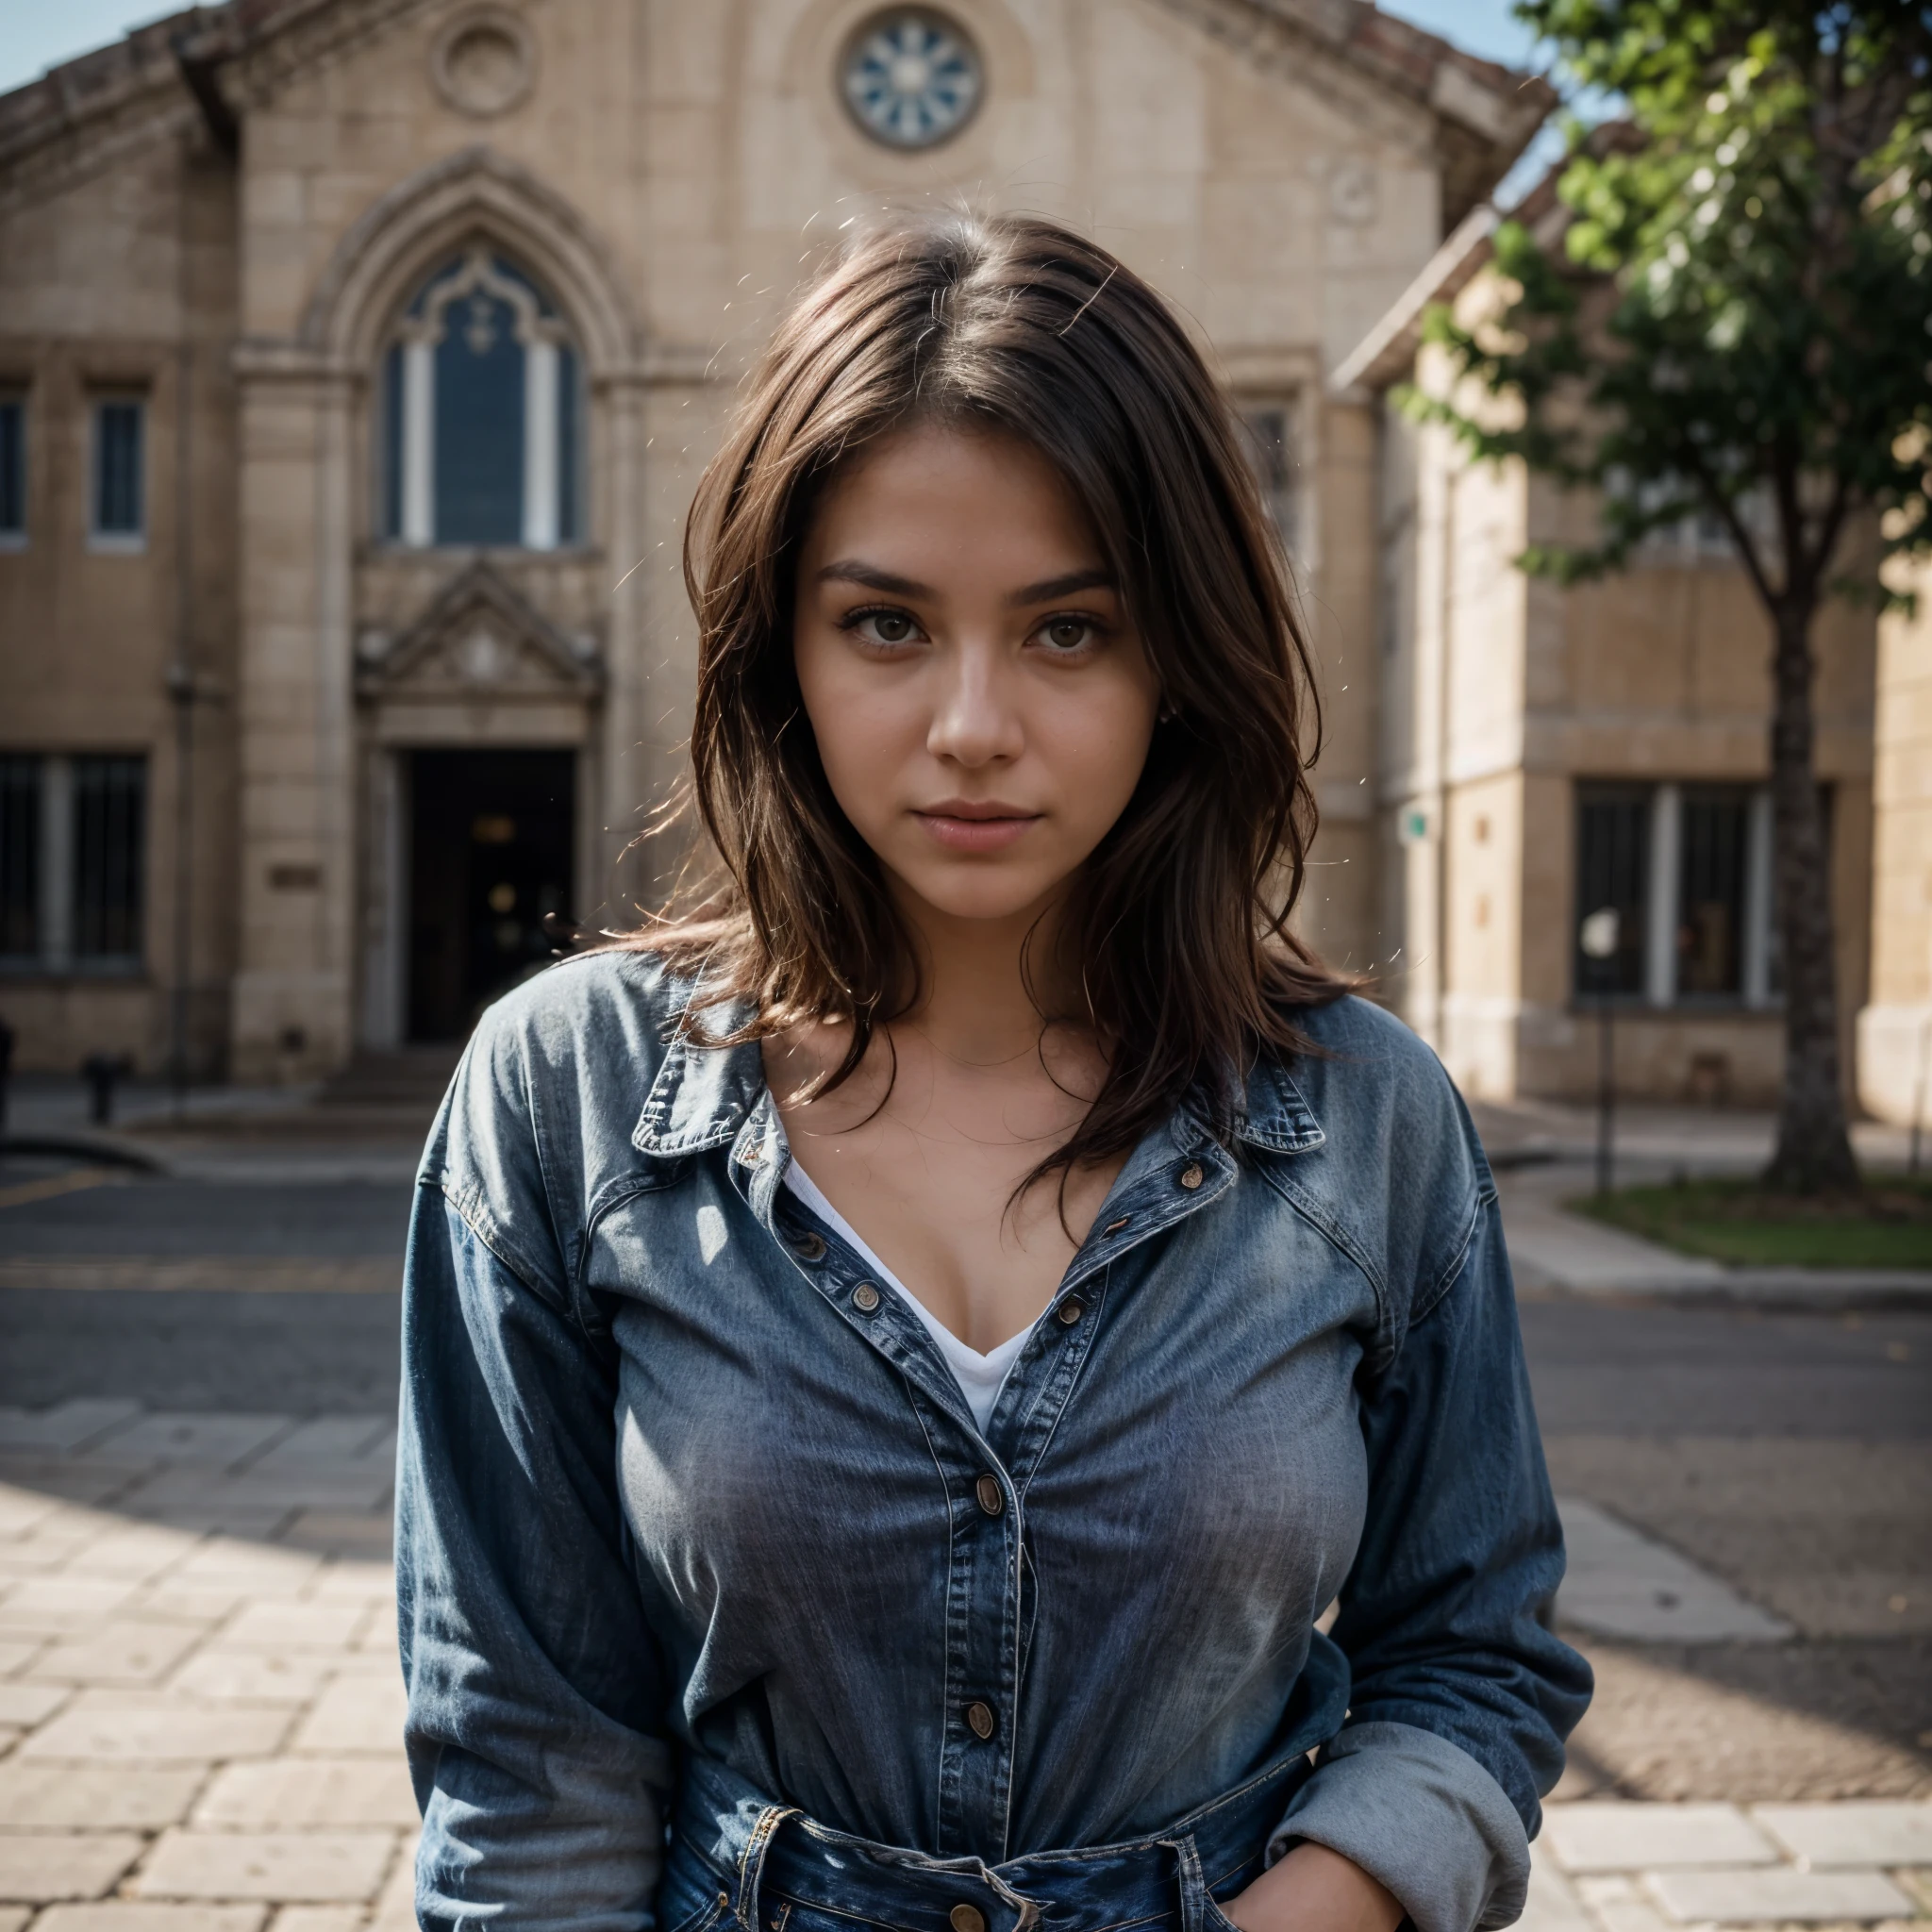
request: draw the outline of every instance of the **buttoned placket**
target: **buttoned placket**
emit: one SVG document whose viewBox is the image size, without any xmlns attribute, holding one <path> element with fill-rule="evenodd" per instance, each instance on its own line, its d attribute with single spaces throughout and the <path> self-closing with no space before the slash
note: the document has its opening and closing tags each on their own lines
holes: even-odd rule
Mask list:
<svg viewBox="0 0 1932 1932">
<path fill-rule="evenodd" d="M 1218 1198 L 1236 1180 L 1236 1162 L 1186 1113 L 1137 1147 L 1006 1379 L 985 1434 L 979 1430 L 952 1369 L 919 1318 L 839 1235 L 794 1197 L 778 1206 L 791 1150 L 774 1103 L 767 1088 L 747 1111 L 726 1155 L 731 1183 L 761 1225 L 845 1324 L 899 1371 L 943 1484 L 948 1508 L 944 1706 L 947 1715 L 939 1771 L 938 1856 L 1007 1857 L 1024 1657 L 1025 1492 L 1032 1474 L 1061 1421 L 1109 1310 L 1121 1261 L 1154 1237 Z"/>
</svg>

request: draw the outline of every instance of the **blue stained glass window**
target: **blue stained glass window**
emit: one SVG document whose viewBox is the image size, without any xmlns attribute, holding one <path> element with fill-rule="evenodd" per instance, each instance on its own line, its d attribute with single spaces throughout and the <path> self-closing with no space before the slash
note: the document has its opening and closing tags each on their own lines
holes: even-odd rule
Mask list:
<svg viewBox="0 0 1932 1932">
<path fill-rule="evenodd" d="M 95 422 L 94 532 L 106 536 L 140 536 L 142 531 L 142 456 L 143 405 L 138 400 L 105 401 L 97 405 Z"/>
<path fill-rule="evenodd" d="M 514 336 L 515 314 L 508 304 L 478 289 L 452 304 L 445 316 L 444 339 L 436 348 L 434 489 L 436 541 L 447 544 L 519 544 L 524 529 L 525 351 Z"/>
</svg>

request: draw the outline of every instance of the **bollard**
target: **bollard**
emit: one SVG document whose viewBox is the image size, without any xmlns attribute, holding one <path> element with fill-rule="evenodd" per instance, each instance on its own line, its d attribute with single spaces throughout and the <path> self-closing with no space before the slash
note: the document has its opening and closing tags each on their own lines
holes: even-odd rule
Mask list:
<svg viewBox="0 0 1932 1932">
<path fill-rule="evenodd" d="M 113 1056 L 97 1052 L 87 1057 L 80 1067 L 81 1075 L 91 1088 L 91 1123 L 98 1127 L 111 1124 L 114 1089 L 117 1082 L 129 1076 L 132 1072 L 131 1058 L 125 1055 Z"/>
</svg>

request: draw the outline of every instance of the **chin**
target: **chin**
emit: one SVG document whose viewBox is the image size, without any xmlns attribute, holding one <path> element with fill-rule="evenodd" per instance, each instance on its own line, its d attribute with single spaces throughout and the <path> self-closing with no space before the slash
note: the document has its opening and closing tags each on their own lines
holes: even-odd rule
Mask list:
<svg viewBox="0 0 1932 1932">
<path fill-rule="evenodd" d="M 926 869 L 899 874 L 908 889 L 933 910 L 952 919 L 995 922 L 1009 921 L 1037 910 L 1053 891 L 1056 883 L 1030 874 L 1024 876 L 1002 873 L 991 867 L 980 868 L 975 874 L 958 867 L 937 870 Z"/>
</svg>

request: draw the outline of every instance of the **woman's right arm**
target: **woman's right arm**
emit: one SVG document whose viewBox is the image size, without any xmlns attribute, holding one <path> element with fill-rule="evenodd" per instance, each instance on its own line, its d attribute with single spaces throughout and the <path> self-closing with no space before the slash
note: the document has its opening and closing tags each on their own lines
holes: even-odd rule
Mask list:
<svg viewBox="0 0 1932 1932">
<path fill-rule="evenodd" d="M 644 1618 L 627 1556 L 616 1480 L 614 1348 L 580 1324 L 543 1185 L 516 1044 L 500 1034 L 472 1047 L 433 1139 L 415 1203 L 406 1266 L 396 1536 L 399 1627 L 408 1703 L 405 1742 L 425 1826 L 417 1866 L 417 1912 L 425 1928 L 499 1921 L 523 1932 L 637 1932 L 649 1925 L 662 1847 L 660 1797 L 672 1784 L 672 1753 L 660 1727 L 667 1689 L 660 1650 Z"/>
</svg>

